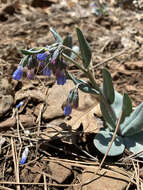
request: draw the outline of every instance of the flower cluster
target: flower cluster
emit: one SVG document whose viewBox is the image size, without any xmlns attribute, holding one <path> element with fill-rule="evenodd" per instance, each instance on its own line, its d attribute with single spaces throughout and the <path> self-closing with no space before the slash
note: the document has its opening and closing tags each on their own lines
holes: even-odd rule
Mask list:
<svg viewBox="0 0 143 190">
<path fill-rule="evenodd" d="M 27 75 L 28 79 L 30 79 L 30 80 L 34 79 L 35 73 L 35 72 L 37 69 L 41 71 L 44 76 L 46 76 L 50 77 L 52 73 L 54 74 L 58 85 L 64 85 L 66 82 L 66 78 L 65 73 L 67 65 L 64 60 L 60 57 L 60 49 L 57 48 L 54 52 L 50 53 L 49 51 L 45 51 L 44 53 L 40 53 L 32 55 L 29 56 L 26 62 L 27 70 L 28 68 Z M 22 79 L 24 68 L 22 64 L 21 63 L 13 74 L 13 79 L 18 80 Z"/>
</svg>

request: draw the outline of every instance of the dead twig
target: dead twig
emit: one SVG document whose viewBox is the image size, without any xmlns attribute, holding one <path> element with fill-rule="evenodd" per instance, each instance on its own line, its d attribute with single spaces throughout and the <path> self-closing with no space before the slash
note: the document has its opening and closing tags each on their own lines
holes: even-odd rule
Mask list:
<svg viewBox="0 0 143 190">
<path fill-rule="evenodd" d="M 18 164 L 19 166 L 16 153 L 15 145 L 13 139 L 14 138 L 11 138 L 11 142 L 12 150 L 13 157 L 14 167 L 16 180 L 17 186 L 17 190 L 20 190 L 20 185 L 18 185 L 20 181 L 19 176 L 19 169 Z"/>
</svg>

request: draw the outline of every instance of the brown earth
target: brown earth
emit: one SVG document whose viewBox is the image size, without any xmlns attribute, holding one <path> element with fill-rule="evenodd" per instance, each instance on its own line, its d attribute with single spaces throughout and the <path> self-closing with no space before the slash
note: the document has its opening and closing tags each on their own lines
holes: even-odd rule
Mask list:
<svg viewBox="0 0 143 190">
<path fill-rule="evenodd" d="M 130 162 L 131 161 L 124 162 L 124 158 L 131 154 L 126 150 L 122 158 L 107 158 L 103 168 L 96 174 L 100 162 L 103 156 L 93 149 L 91 141 L 93 136 L 103 124 L 97 101 L 93 96 L 80 92 L 80 101 L 79 108 L 73 111 L 71 117 L 65 118 L 61 107 L 73 85 L 71 81 L 67 82 L 64 87 L 56 86 L 54 77 L 48 79 L 40 75 L 30 82 L 24 74 L 23 80 L 17 82 L 12 79 L 12 74 L 22 57 L 20 50 L 35 47 L 39 47 L 54 43 L 54 39 L 49 31 L 49 27 L 53 27 L 63 37 L 70 33 L 74 42 L 77 46 L 76 26 L 82 30 L 92 49 L 92 64 L 97 82 L 101 84 L 102 80 L 102 74 L 101 70 L 105 65 L 111 73 L 115 89 L 121 93 L 127 92 L 133 101 L 133 106 L 137 106 L 143 99 L 143 29 L 143 15 L 141 5 L 136 7 L 131 2 L 123 1 L 116 3 L 116 1 L 104 1 L 107 8 L 105 15 L 97 16 L 91 12 L 91 1 L 81 0 L 53 0 L 7 1 L 1 0 L 0 9 L 0 189 L 22 189 L 26 190 L 51 189 L 83 190 L 90 189 L 100 190 L 109 189 L 115 190 L 130 189 L 139 189 L 142 184 L 142 165 L 139 160 Z M 23 151 L 27 145 L 30 151 L 26 164 L 20 165 L 19 160 Z M 77 68 L 71 67 L 70 72 L 75 74 L 82 78 L 83 76 Z M 16 105 L 23 100 L 24 104 L 17 112 Z M 26 129 L 31 133 L 27 135 Z"/>
</svg>

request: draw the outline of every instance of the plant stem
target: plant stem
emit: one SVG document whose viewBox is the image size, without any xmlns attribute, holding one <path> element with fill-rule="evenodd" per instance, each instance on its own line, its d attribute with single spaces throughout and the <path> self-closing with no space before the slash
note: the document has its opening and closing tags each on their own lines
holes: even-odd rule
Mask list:
<svg viewBox="0 0 143 190">
<path fill-rule="evenodd" d="M 65 54 L 63 53 L 62 52 L 62 56 L 66 59 L 71 62 L 81 70 L 85 73 L 87 72 L 83 67 L 71 58 Z"/>
<path fill-rule="evenodd" d="M 62 45 L 63 48 L 68 50 L 75 54 L 78 58 L 82 60 L 82 57 L 80 55 L 70 48 L 66 46 Z"/>
<path fill-rule="evenodd" d="M 101 91 L 98 84 L 96 82 L 90 70 L 89 69 L 88 67 L 87 70 L 85 73 L 89 79 L 91 83 L 96 90 L 100 92 L 101 95 Z"/>
</svg>

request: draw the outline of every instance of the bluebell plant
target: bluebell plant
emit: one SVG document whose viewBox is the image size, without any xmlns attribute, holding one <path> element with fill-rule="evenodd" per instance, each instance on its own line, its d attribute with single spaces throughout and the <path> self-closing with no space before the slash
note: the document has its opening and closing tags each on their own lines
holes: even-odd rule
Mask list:
<svg viewBox="0 0 143 190">
<path fill-rule="evenodd" d="M 141 152 L 143 149 L 143 103 L 136 107 L 133 112 L 131 100 L 127 94 L 122 95 L 116 91 L 114 89 L 110 72 L 105 68 L 102 69 L 103 73 L 103 83 L 101 86 L 96 82 L 94 77 L 92 73 L 92 69 L 90 66 L 92 56 L 91 49 L 87 41 L 82 32 L 79 28 L 76 29 L 79 45 L 79 47 L 73 48 L 72 37 L 69 35 L 63 40 L 59 34 L 52 28 L 50 28 L 56 42 L 52 44 L 45 47 L 40 47 L 32 48 L 28 50 L 20 50 L 24 56 L 21 60 L 17 69 L 13 75 L 14 80 L 19 80 L 23 77 L 24 68 L 27 67 L 27 77 L 32 80 L 39 69 L 43 75 L 49 77 L 53 74 L 54 75 L 58 85 L 64 85 L 68 79 L 73 81 L 76 87 L 71 90 L 63 107 L 64 115 L 67 116 L 72 113 L 72 108 L 77 108 L 79 103 L 79 98 L 78 89 L 86 93 L 93 94 L 95 95 L 99 102 L 101 111 L 106 124 L 95 136 L 93 143 L 100 152 L 104 154 L 107 152 L 109 144 L 112 138 L 114 133 L 116 132 L 115 138 L 108 154 L 110 156 L 115 156 L 123 153 L 125 148 L 129 149 L 132 153 L 138 153 L 139 157 L 143 158 L 143 153 Z M 81 70 L 86 76 L 90 82 L 76 78 L 68 71 L 69 64 L 74 64 L 74 66 Z M 80 52 L 76 52 L 75 50 L 80 50 Z M 118 122 L 118 128 L 116 127 Z"/>
</svg>

